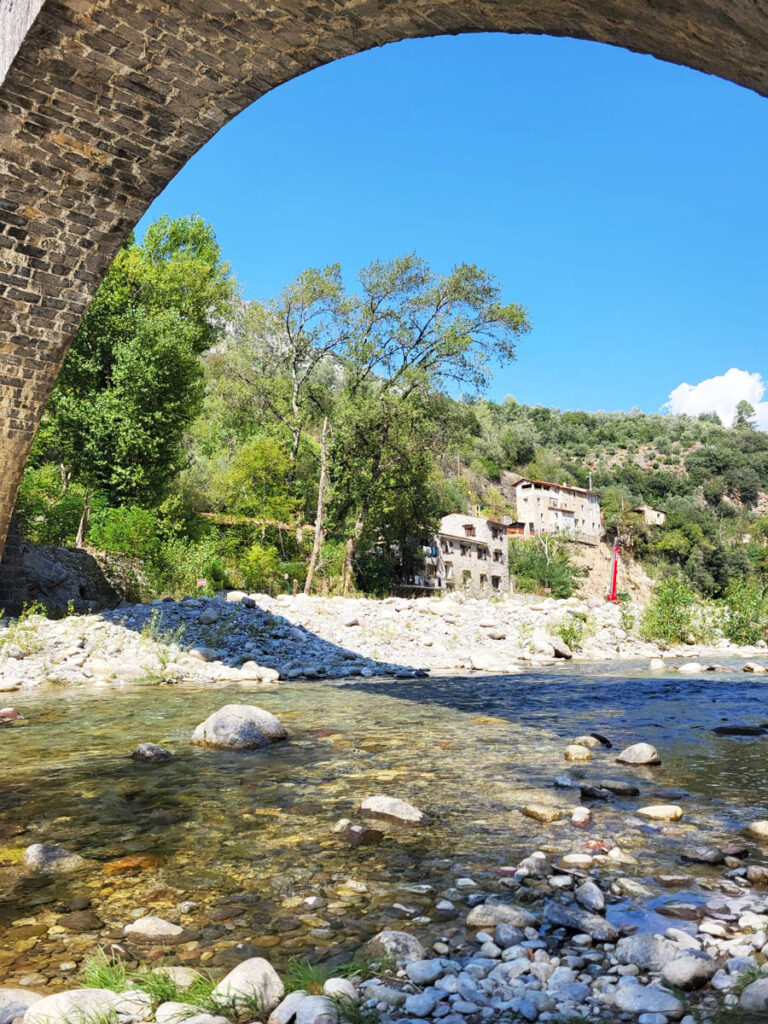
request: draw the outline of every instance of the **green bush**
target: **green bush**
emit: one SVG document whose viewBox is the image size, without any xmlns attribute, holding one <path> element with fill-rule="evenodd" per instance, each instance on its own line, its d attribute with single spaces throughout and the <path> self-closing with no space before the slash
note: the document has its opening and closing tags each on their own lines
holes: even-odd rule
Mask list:
<svg viewBox="0 0 768 1024">
<path fill-rule="evenodd" d="M 226 564 L 221 555 L 218 542 L 214 536 L 208 536 L 196 542 L 181 538 L 172 538 L 159 545 L 148 566 L 155 597 L 168 596 L 178 598 L 188 595 L 202 594 L 210 596 L 217 590 L 230 585 Z M 207 583 L 203 588 L 197 586 L 197 579 L 206 579 Z"/>
<path fill-rule="evenodd" d="M 768 627 L 768 592 L 765 584 L 757 580 L 734 580 L 728 586 L 725 596 L 725 610 L 722 627 L 726 637 L 734 643 L 745 645 L 752 645 L 765 638 Z"/>
<path fill-rule="evenodd" d="M 256 543 L 251 546 L 244 554 L 239 567 L 245 586 L 252 591 L 271 593 L 285 589 L 281 570 L 279 553 L 276 548 Z"/>
<path fill-rule="evenodd" d="M 553 597 L 566 598 L 572 595 L 582 571 L 572 564 L 565 544 L 550 541 L 549 553 L 538 539 L 510 540 L 510 570 L 516 586 L 519 591 L 540 593 L 549 588 Z"/>
<path fill-rule="evenodd" d="M 567 646 L 573 650 L 578 650 L 580 649 L 590 630 L 590 624 L 586 618 L 572 614 L 568 614 L 565 619 L 561 620 L 555 628 L 556 635 L 560 637 Z"/>
<path fill-rule="evenodd" d="M 697 601 L 694 591 L 678 576 L 673 576 L 658 585 L 642 616 L 640 623 L 640 634 L 643 639 L 659 643 L 684 643 L 691 636 L 697 637 L 697 623 L 695 614 Z"/>
<path fill-rule="evenodd" d="M 47 464 L 39 468 L 27 469 L 21 483 L 17 503 L 20 529 L 25 538 L 37 544 L 60 546 L 74 542 L 82 512 L 85 492 L 82 486 L 74 484 L 65 489 L 62 485 L 60 468 L 56 465 Z"/>
<path fill-rule="evenodd" d="M 92 513 L 88 537 L 90 545 L 96 549 L 108 552 L 118 552 L 147 560 L 153 560 L 159 556 L 160 544 L 158 537 L 158 515 L 157 510 L 134 507 L 103 508 Z"/>
</svg>

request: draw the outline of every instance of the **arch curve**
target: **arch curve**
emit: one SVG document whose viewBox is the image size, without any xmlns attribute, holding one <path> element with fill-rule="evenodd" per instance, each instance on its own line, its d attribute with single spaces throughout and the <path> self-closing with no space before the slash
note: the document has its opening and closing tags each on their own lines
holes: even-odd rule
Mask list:
<svg viewBox="0 0 768 1024">
<path fill-rule="evenodd" d="M 404 38 L 487 31 L 568 36 L 609 43 L 714 74 L 768 96 L 768 9 L 757 0 L 646 0 L 278 0 L 258 5 L 248 0 L 8 0 L 0 24 L 0 75 L 7 70 L 0 92 L 0 301 L 0 548 L 2 552 L 24 464 L 46 402 L 83 313 L 122 241 L 149 205 L 185 162 L 233 116 L 277 85 L 332 60 Z"/>
</svg>

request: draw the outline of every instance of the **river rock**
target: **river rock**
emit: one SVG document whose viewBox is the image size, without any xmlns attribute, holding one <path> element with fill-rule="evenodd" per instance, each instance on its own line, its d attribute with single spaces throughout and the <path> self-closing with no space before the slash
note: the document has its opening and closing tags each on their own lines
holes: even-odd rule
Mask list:
<svg viewBox="0 0 768 1024">
<path fill-rule="evenodd" d="M 558 637 L 553 637 L 551 636 L 547 638 L 549 643 L 553 650 L 554 656 L 559 659 L 570 660 L 573 658 L 573 652 L 567 643 Z"/>
<path fill-rule="evenodd" d="M 686 847 L 682 850 L 680 855 L 682 860 L 693 863 L 700 863 L 712 865 L 716 865 L 724 863 L 726 854 L 722 849 L 712 846 L 701 845 L 699 846 L 690 846 Z"/>
<path fill-rule="evenodd" d="M 546 905 L 544 917 L 547 922 L 558 927 L 564 927 L 575 932 L 589 935 L 594 940 L 600 942 L 615 942 L 618 938 L 618 933 L 614 926 L 603 917 L 574 906 L 566 907 L 553 902 Z"/>
<path fill-rule="evenodd" d="M 649 664 L 649 671 L 662 671 L 666 669 L 666 665 L 663 659 L 659 658 L 651 658 Z"/>
<path fill-rule="evenodd" d="M 9 1024 L 17 1018 L 23 1017 L 29 1007 L 44 997 L 31 990 L 20 988 L 0 988 L 0 1024 Z"/>
<path fill-rule="evenodd" d="M 338 1024 L 339 1018 L 337 1007 L 329 997 L 324 995 L 308 995 L 298 1004 L 296 1015 L 296 1024 Z"/>
<path fill-rule="evenodd" d="M 768 842 L 768 820 L 758 820 L 748 825 L 746 831 L 748 835 L 760 841 Z"/>
<path fill-rule="evenodd" d="M 79 855 L 73 853 L 61 846 L 53 844 L 33 844 L 26 848 L 23 858 L 23 864 L 28 869 L 43 874 L 64 873 L 76 870 L 85 865 L 85 860 Z"/>
<path fill-rule="evenodd" d="M 694 951 L 689 954 L 667 962 L 662 969 L 662 977 L 669 984 L 686 991 L 701 988 L 713 977 L 717 968 L 717 963 L 712 957 L 703 952 Z"/>
<path fill-rule="evenodd" d="M 198 1006 L 181 1002 L 170 1001 L 161 1004 L 156 1008 L 154 1016 L 157 1024 L 230 1024 L 228 1018 L 207 1013 Z"/>
<path fill-rule="evenodd" d="M 309 994 L 303 990 L 296 990 L 287 994 L 269 1016 L 267 1024 L 289 1024 L 294 1018 L 300 1002 Z"/>
<path fill-rule="evenodd" d="M 657 804 L 655 805 L 649 805 L 638 809 L 636 813 L 640 816 L 648 818 L 652 820 L 676 821 L 683 817 L 683 810 L 679 805 L 671 804 Z"/>
<path fill-rule="evenodd" d="M 136 1013 L 120 1012 L 121 1006 L 124 1012 L 126 1007 L 121 995 L 111 990 L 95 988 L 85 988 L 61 992 L 44 997 L 30 1006 L 24 1017 L 24 1024 L 69 1024 L 80 1021 L 102 1021 L 115 1016 L 126 1024 L 130 1021 L 143 1019 L 144 1014 L 137 1006 Z"/>
<path fill-rule="evenodd" d="M 257 749 L 288 738 L 288 732 L 276 716 L 256 706 L 231 704 L 223 707 L 211 715 L 195 729 L 191 742 L 198 745 L 230 749 Z"/>
<path fill-rule="evenodd" d="M 330 977 L 323 983 L 323 994 L 329 997 L 351 1000 L 357 1000 L 358 996 L 358 991 L 356 986 L 350 979 L 341 977 Z"/>
<path fill-rule="evenodd" d="M 445 972 L 445 968 L 441 959 L 437 958 L 413 961 L 406 964 L 405 969 L 406 974 L 409 980 L 415 984 L 421 986 L 431 984 Z"/>
<path fill-rule="evenodd" d="M 514 905 L 489 900 L 472 908 L 466 918 L 467 927 L 475 929 L 495 928 L 498 924 L 507 924 L 513 927 L 522 929 L 533 926 L 536 920 L 535 916 L 529 911 Z"/>
<path fill-rule="evenodd" d="M 363 800 L 360 806 L 360 813 L 364 816 L 407 827 L 421 827 L 427 824 L 427 816 L 420 810 L 411 804 L 401 799 L 382 795 L 376 795 Z"/>
<path fill-rule="evenodd" d="M 743 671 L 747 673 L 762 674 L 768 672 L 768 667 L 756 662 L 746 662 L 743 667 Z"/>
<path fill-rule="evenodd" d="M 250 1000 L 256 1000 L 262 1014 L 269 1014 L 281 1001 L 285 993 L 284 986 L 279 976 L 270 963 L 265 958 L 255 957 L 241 962 L 214 987 L 212 995 L 242 1006 Z"/>
<path fill-rule="evenodd" d="M 144 916 L 126 925 L 123 930 L 124 935 L 134 942 L 159 945 L 173 945 L 186 940 L 189 936 L 182 927 L 156 916 Z"/>
<path fill-rule="evenodd" d="M 626 977 L 621 979 L 616 991 L 615 1004 L 619 1010 L 636 1014 L 651 1013 L 659 1013 L 676 1020 L 683 1016 L 684 1010 L 684 1005 L 676 996 L 656 985 L 650 984 L 643 987 L 635 977 Z"/>
<path fill-rule="evenodd" d="M 688 662 L 679 666 L 678 670 L 679 674 L 690 675 L 699 674 L 704 671 L 704 667 L 701 663 L 695 662 Z"/>
<path fill-rule="evenodd" d="M 631 745 L 626 748 L 617 756 L 616 760 L 620 763 L 635 765 L 657 765 L 661 764 L 661 760 L 655 747 L 650 744 L 644 742 L 640 742 Z"/>
<path fill-rule="evenodd" d="M 599 913 L 605 910 L 605 899 L 602 891 L 592 880 L 588 880 L 574 890 L 574 895 L 577 901 L 588 911 Z"/>
<path fill-rule="evenodd" d="M 0 709 L 0 724 L 7 722 L 12 722 L 23 718 L 24 717 L 15 707 L 5 707 Z"/>
<path fill-rule="evenodd" d="M 566 746 L 564 753 L 565 760 L 573 762 L 581 762 L 590 760 L 593 756 L 592 751 L 587 747 L 580 744 L 573 743 Z"/>
<path fill-rule="evenodd" d="M 143 742 L 135 749 L 131 755 L 132 760 L 139 762 L 152 763 L 161 763 L 166 762 L 172 758 L 172 753 L 166 749 L 159 745 L 151 742 Z"/>
<path fill-rule="evenodd" d="M 761 865 L 751 865 L 747 867 L 747 879 L 751 884 L 761 886 L 768 886 L 768 868 Z"/>
<path fill-rule="evenodd" d="M 57 925 L 75 933 L 83 933 L 96 931 L 103 927 L 103 923 L 92 911 L 86 910 L 77 910 L 58 918 Z"/>
<path fill-rule="evenodd" d="M 759 1014 L 768 1014 L 768 977 L 763 977 L 753 982 L 745 987 L 740 998 L 739 1005 L 742 1011 Z"/>
<path fill-rule="evenodd" d="M 620 939 L 616 945 L 615 955 L 620 964 L 627 965 L 632 964 L 643 970 L 661 971 L 666 964 L 677 956 L 679 950 L 675 943 L 658 935 L 647 933 L 638 933 Z"/>
<path fill-rule="evenodd" d="M 423 946 L 415 936 L 401 931 L 385 929 L 373 937 L 365 946 L 366 955 L 373 959 L 379 958 L 381 959 L 390 958 L 407 962 L 423 960 L 426 958 L 426 952 Z"/>
<path fill-rule="evenodd" d="M 629 797 L 638 796 L 640 792 L 639 788 L 635 785 L 621 780 L 600 780 L 599 787 L 617 796 L 624 797 Z"/>
<path fill-rule="evenodd" d="M 199 972 L 190 967 L 175 965 L 168 965 L 152 969 L 152 973 L 164 976 L 171 980 L 180 991 L 186 991 L 202 977 Z"/>
<path fill-rule="evenodd" d="M 563 817 L 564 812 L 558 808 L 543 804 L 529 804 L 522 808 L 523 815 L 542 823 L 551 823 L 556 821 Z"/>
</svg>

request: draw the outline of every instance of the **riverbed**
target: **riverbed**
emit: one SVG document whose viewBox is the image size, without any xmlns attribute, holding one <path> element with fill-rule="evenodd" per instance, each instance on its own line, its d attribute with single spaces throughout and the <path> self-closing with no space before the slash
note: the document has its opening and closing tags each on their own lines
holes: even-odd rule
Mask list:
<svg viewBox="0 0 768 1024">
<path fill-rule="evenodd" d="M 268 690 L 220 685 L 45 687 L 12 695 L 25 723 L 2 728 L 0 750 L 0 973 L 8 984 L 35 977 L 53 988 L 69 986 L 87 954 L 122 937 L 122 926 L 142 914 L 152 913 L 184 924 L 192 940 L 170 951 L 167 959 L 220 970 L 250 955 L 263 955 L 279 966 L 296 954 L 314 961 L 348 959 L 382 927 L 405 928 L 429 944 L 442 936 L 461 935 L 466 911 L 478 894 L 500 890 L 500 870 L 539 848 L 555 856 L 616 843 L 636 862 L 599 865 L 603 877 L 630 880 L 607 910 L 613 922 L 649 928 L 687 924 L 670 917 L 669 903 L 703 903 L 721 879 L 724 868 L 681 864 L 680 853 L 692 844 L 743 843 L 741 831 L 751 820 L 768 817 L 768 736 L 732 737 L 711 732 L 722 724 L 757 725 L 768 722 L 768 684 L 743 673 L 669 677 L 632 665 L 569 665 L 517 675 L 292 683 Z M 290 742 L 259 751 L 238 753 L 192 747 L 188 740 L 196 724 L 226 703 L 254 703 L 276 714 L 291 732 Z M 430 815 L 427 829 L 390 832 L 376 845 L 352 848 L 334 825 L 341 818 L 354 818 L 362 798 L 380 793 L 405 798 Z M 547 803 L 566 809 L 583 802 L 577 789 L 554 788 L 554 778 L 564 774 L 591 784 L 606 778 L 635 782 L 640 796 L 590 803 L 595 824 L 585 831 L 572 828 L 569 817 L 545 826 L 520 813 L 527 803 Z M 88 859 L 84 870 L 54 878 L 31 877 L 18 862 L 25 846 L 40 842 L 60 844 Z M 597 731 L 611 742 L 584 765 L 567 765 L 562 752 L 573 736 Z M 662 765 L 632 769 L 614 761 L 622 747 L 641 740 L 657 746 Z M 634 812 L 645 804 L 674 801 L 684 809 L 683 819 L 673 824 L 650 824 Z M 176 755 L 167 764 L 136 764 L 129 754 L 142 741 L 161 743 Z M 57 923 L 62 915 L 85 904 L 102 925 L 79 935 Z M 689 879 L 670 890 L 658 878 L 683 872 Z M 768 850 L 753 846 L 750 863 L 768 863 Z M 435 910 L 440 899 L 453 903 L 454 911 Z"/>
</svg>

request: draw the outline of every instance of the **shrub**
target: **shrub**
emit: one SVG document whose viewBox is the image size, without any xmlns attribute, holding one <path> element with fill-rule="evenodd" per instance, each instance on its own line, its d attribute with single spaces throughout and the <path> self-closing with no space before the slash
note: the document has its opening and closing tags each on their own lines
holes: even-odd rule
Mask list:
<svg viewBox="0 0 768 1024">
<path fill-rule="evenodd" d="M 259 592 L 271 592 L 284 589 L 280 563 L 279 553 L 276 548 L 256 543 L 247 550 L 240 564 L 240 569 L 245 586 L 249 589 Z"/>
<path fill-rule="evenodd" d="M 137 507 L 102 508 L 92 514 L 89 531 L 89 542 L 94 548 L 109 552 L 119 552 L 144 559 L 152 559 L 158 556 L 160 545 L 158 538 L 158 511 Z"/>
<path fill-rule="evenodd" d="M 589 632 L 590 624 L 586 618 L 572 614 L 568 614 L 565 619 L 561 620 L 554 629 L 556 635 L 560 637 L 567 646 L 573 650 L 580 649 Z"/>
<path fill-rule="evenodd" d="M 559 598 L 568 598 L 573 592 L 582 570 L 572 564 L 567 549 L 563 544 L 553 542 L 550 537 L 547 549 L 539 540 L 510 540 L 510 571 L 513 576 L 517 589 L 526 592 L 541 592 L 549 588 L 553 596 Z"/>
<path fill-rule="evenodd" d="M 690 635 L 696 636 L 696 625 L 695 612 L 697 600 L 695 593 L 679 576 L 673 576 L 658 585 L 640 621 L 640 634 L 642 638 L 650 641 L 666 643 L 684 643 Z"/>
<path fill-rule="evenodd" d="M 768 627 L 768 593 L 765 585 L 757 580 L 734 580 L 728 586 L 725 596 L 725 612 L 722 625 L 723 631 L 728 639 L 737 644 L 752 645 L 765 638 Z"/>
</svg>

